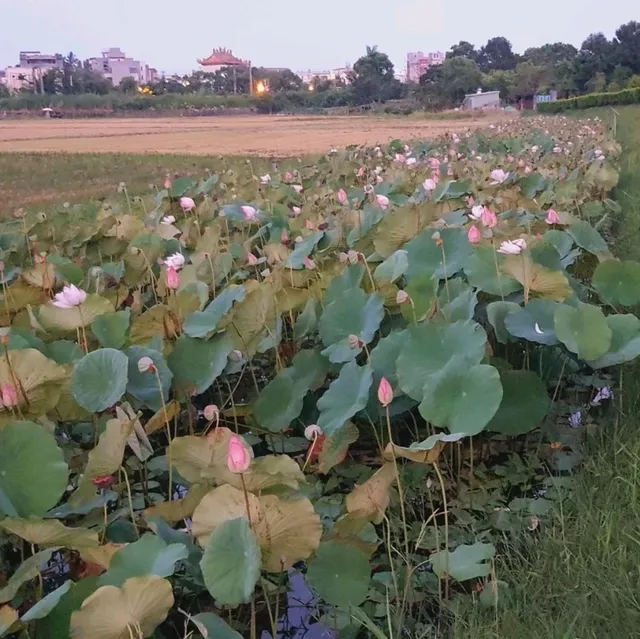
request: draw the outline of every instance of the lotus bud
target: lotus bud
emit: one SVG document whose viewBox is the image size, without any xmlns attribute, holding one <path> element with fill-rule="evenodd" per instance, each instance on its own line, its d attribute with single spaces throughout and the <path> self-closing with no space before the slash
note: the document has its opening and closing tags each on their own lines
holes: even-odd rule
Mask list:
<svg viewBox="0 0 640 639">
<path fill-rule="evenodd" d="M 251 456 L 247 446 L 243 439 L 237 435 L 231 435 L 228 445 L 227 466 L 232 473 L 240 474 L 246 472 L 250 466 L 251 462 Z"/>
<path fill-rule="evenodd" d="M 169 289 L 173 290 L 177 290 L 180 285 L 180 277 L 176 269 L 172 267 L 168 267 L 166 271 L 166 284 Z"/>
<path fill-rule="evenodd" d="M 378 399 L 383 407 L 387 407 L 393 400 L 393 390 L 390 384 L 386 378 L 382 376 L 378 389 Z"/>
<path fill-rule="evenodd" d="M 219 420 L 220 412 L 218 407 L 214 404 L 210 404 L 205 407 L 203 411 L 204 416 L 207 421 L 211 422 L 216 421 L 216 424 Z"/>
<path fill-rule="evenodd" d="M 409 295 L 406 291 L 402 290 L 397 291 L 396 300 L 396 304 L 401 305 L 411 301 L 411 299 Z"/>
<path fill-rule="evenodd" d="M 242 351 L 238 350 L 233 350 L 229 355 L 229 359 L 234 362 L 238 362 L 242 361 L 243 357 L 243 355 Z"/>
<path fill-rule="evenodd" d="M 339 255 L 339 260 L 341 264 L 347 264 L 349 260 L 348 255 L 348 254 L 344 252 L 340 252 Z"/>
<path fill-rule="evenodd" d="M 348 337 L 348 344 L 351 349 L 357 349 L 362 347 L 362 342 L 357 335 L 351 333 Z"/>
<path fill-rule="evenodd" d="M 156 369 L 154 362 L 150 357 L 143 357 L 138 360 L 138 368 L 139 372 L 143 374 L 148 372 L 155 373 Z"/>
<path fill-rule="evenodd" d="M 484 226 L 488 228 L 495 228 L 497 225 L 497 219 L 496 214 L 487 207 L 483 207 L 483 211 L 481 215 L 481 221 Z"/>
<path fill-rule="evenodd" d="M 345 190 L 341 188 L 338 192 L 338 195 L 337 195 L 339 203 L 343 205 L 347 202 L 348 198 L 347 194 Z"/>
<path fill-rule="evenodd" d="M 561 224 L 561 222 L 557 212 L 550 208 L 545 219 L 545 222 L 550 225 L 554 225 Z"/>
<path fill-rule="evenodd" d="M 251 266 L 256 266 L 258 263 L 258 259 L 253 253 L 249 253 L 248 256 L 248 264 Z"/>
<path fill-rule="evenodd" d="M 353 250 L 350 250 L 347 254 L 347 256 L 349 263 L 353 265 L 358 263 L 359 259 L 359 253 Z"/>
<path fill-rule="evenodd" d="M 18 398 L 15 386 L 12 384 L 4 384 L 0 386 L 0 402 L 5 408 L 9 409 L 13 408 L 18 405 Z"/>
<path fill-rule="evenodd" d="M 192 211 L 196 206 L 195 202 L 192 198 L 184 196 L 180 198 L 180 205 L 184 212 L 188 212 Z"/>
<path fill-rule="evenodd" d="M 309 270 L 314 270 L 316 269 L 316 265 L 314 261 L 308 257 L 305 257 L 303 262 L 306 269 Z"/>
<path fill-rule="evenodd" d="M 304 431 L 304 435 L 307 440 L 312 441 L 319 437 L 323 434 L 321 428 L 316 424 L 311 424 L 306 427 Z"/>
<path fill-rule="evenodd" d="M 473 224 L 468 231 L 468 241 L 472 244 L 479 244 L 482 240 L 482 234 L 480 230 Z"/>
<path fill-rule="evenodd" d="M 314 226 L 311 220 L 307 219 L 305 222 L 305 227 L 309 230 L 313 230 L 314 228 Z"/>
<path fill-rule="evenodd" d="M 293 205 L 292 210 L 290 215 L 293 217 L 296 217 L 300 215 L 301 211 L 301 208 Z"/>
</svg>

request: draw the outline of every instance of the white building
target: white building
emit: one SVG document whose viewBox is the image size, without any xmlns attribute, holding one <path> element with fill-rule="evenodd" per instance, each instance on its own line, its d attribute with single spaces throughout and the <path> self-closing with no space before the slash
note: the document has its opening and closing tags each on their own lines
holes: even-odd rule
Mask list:
<svg viewBox="0 0 640 639">
<path fill-rule="evenodd" d="M 495 110 L 500 108 L 500 91 L 494 91 L 484 92 L 479 88 L 476 93 L 466 95 L 462 105 L 462 108 L 466 110 Z"/>
<path fill-rule="evenodd" d="M 99 73 L 104 77 L 112 81 L 113 86 L 118 86 L 123 79 L 128 77 L 132 78 L 139 84 L 145 84 L 157 80 L 157 72 L 144 63 L 133 59 L 127 56 L 120 48 L 113 47 L 102 51 L 101 57 L 90 58 L 87 62 L 91 70 Z"/>
<path fill-rule="evenodd" d="M 19 54 L 19 65 L 7 67 L 0 81 L 12 92 L 16 92 L 22 89 L 32 88 L 40 82 L 43 75 L 48 71 L 56 68 L 61 69 L 63 66 L 63 57 L 59 54 L 43 54 L 39 51 L 21 51 Z"/>
<path fill-rule="evenodd" d="M 347 64 L 346 66 L 329 70 L 315 71 L 310 70 L 302 71 L 297 71 L 296 74 L 307 84 L 311 84 L 314 80 L 329 81 L 341 80 L 348 85 L 351 81 L 352 67 Z"/>
</svg>

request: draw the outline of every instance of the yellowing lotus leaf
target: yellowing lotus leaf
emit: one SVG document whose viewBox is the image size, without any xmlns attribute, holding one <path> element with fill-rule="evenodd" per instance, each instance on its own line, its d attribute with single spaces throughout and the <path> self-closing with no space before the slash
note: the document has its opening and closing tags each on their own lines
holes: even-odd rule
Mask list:
<svg viewBox="0 0 640 639">
<path fill-rule="evenodd" d="M 106 571 L 109 567 L 113 556 L 127 544 L 107 543 L 103 545 L 95 547 L 86 547 L 79 550 L 80 557 L 86 562 L 100 566 Z"/>
<path fill-rule="evenodd" d="M 387 258 L 419 234 L 425 228 L 426 218 L 418 209 L 403 208 L 390 213 L 380 222 L 376 228 L 376 234 L 374 242 L 375 249 L 382 257 Z"/>
<path fill-rule="evenodd" d="M 98 589 L 83 602 L 82 607 L 71 615 L 71 636 L 75 639 L 126 639 L 147 637 L 151 635 L 157 626 L 165 620 L 174 602 L 174 598 L 170 582 L 155 575 L 129 578 L 121 588 L 113 586 L 104 586 Z"/>
<path fill-rule="evenodd" d="M 416 450 L 396 445 L 389 443 L 385 448 L 383 456 L 386 461 L 393 461 L 393 458 L 403 458 L 417 463 L 428 464 L 432 464 L 436 462 L 445 446 L 445 442 L 439 440 L 431 450 Z"/>
<path fill-rule="evenodd" d="M 167 420 L 169 423 L 180 413 L 180 406 L 179 402 L 175 400 L 172 400 L 166 404 L 166 407 L 162 408 L 153 415 L 147 422 L 144 427 L 146 434 L 149 435 L 166 427 Z"/>
<path fill-rule="evenodd" d="M 179 323 L 177 319 L 167 306 L 161 305 L 156 305 L 132 320 L 130 328 L 129 340 L 132 345 L 138 345 L 145 346 L 156 336 L 168 339 L 172 339 L 178 336 L 179 330 Z"/>
<path fill-rule="evenodd" d="M 71 374 L 72 374 L 74 363 L 62 365 L 67 375 L 66 379 L 61 387 L 59 399 L 55 407 L 55 411 L 54 416 L 61 421 L 68 422 L 73 422 L 86 421 L 91 419 L 91 414 L 80 406 L 75 399 L 72 392 Z"/>
<path fill-rule="evenodd" d="M 389 491 L 391 486 L 396 480 L 395 468 L 393 463 L 387 462 L 368 480 L 363 484 L 357 486 L 346 498 L 346 505 L 347 511 L 369 519 L 374 523 L 378 524 L 383 521 L 385 511 L 389 504 L 390 498 Z"/>
<path fill-rule="evenodd" d="M 75 528 L 67 527 L 58 520 L 54 519 L 20 519 L 6 518 L 0 521 L 0 528 L 20 537 L 29 543 L 42 547 L 62 547 L 70 549 L 79 549 L 99 545 L 98 533 L 82 527 Z"/>
<path fill-rule="evenodd" d="M 264 246 L 264 254 L 267 259 L 267 264 L 272 265 L 282 263 L 286 261 L 291 253 L 291 250 L 281 243 L 271 243 Z"/>
<path fill-rule="evenodd" d="M 59 399 L 62 386 L 68 377 L 64 368 L 35 349 L 21 349 L 8 352 L 8 360 L 7 355 L 0 357 L 0 385 L 15 387 L 18 405 L 10 409 L 0 404 L 0 425 L 14 419 L 16 415 L 21 415 L 25 419 L 34 419 L 43 415 L 56 406 Z"/>
<path fill-rule="evenodd" d="M 18 612 L 9 605 L 4 606 L 0 607 L 0 636 L 3 636 L 19 618 Z"/>
<path fill-rule="evenodd" d="M 144 233 L 146 229 L 144 223 L 141 218 L 133 215 L 126 214 L 122 215 L 114 216 L 114 223 L 109 229 L 104 232 L 104 237 L 114 237 L 120 240 L 129 242 L 136 236 Z"/>
<path fill-rule="evenodd" d="M 204 496 L 211 490 L 211 486 L 205 483 L 200 483 L 190 485 L 188 494 L 185 498 L 168 502 L 157 503 L 143 511 L 146 519 L 158 517 L 169 523 L 176 523 L 186 518 L 190 518 L 201 501 Z"/>
<path fill-rule="evenodd" d="M 29 284 L 47 290 L 54 288 L 56 281 L 56 273 L 54 265 L 48 262 L 36 263 L 31 269 L 22 272 L 22 278 Z"/>
<path fill-rule="evenodd" d="M 0 297 L 3 301 L 0 305 L 0 325 L 6 326 L 10 324 L 12 316 L 29 305 L 33 306 L 37 306 L 50 299 L 43 289 L 32 286 L 21 280 L 18 280 L 12 285 L 6 288 L 6 296 L 3 290 L 0 290 Z"/>
<path fill-rule="evenodd" d="M 300 288 L 284 287 L 277 292 L 277 306 L 280 313 L 287 313 L 291 311 L 300 310 L 304 307 L 309 297 L 309 290 L 306 288 Z"/>
<path fill-rule="evenodd" d="M 533 262 L 527 254 L 520 255 L 510 255 L 505 258 L 500 268 L 502 272 L 521 283 L 525 290 L 525 300 L 528 300 L 531 293 L 536 293 L 540 297 L 560 302 L 565 300 L 573 295 L 573 291 L 565 274 L 560 271 L 555 271 Z"/>
<path fill-rule="evenodd" d="M 45 330 L 55 330 L 65 332 L 74 331 L 79 328 L 88 326 L 97 317 L 115 310 L 113 304 L 107 299 L 98 295 L 92 294 L 87 296 L 86 300 L 80 306 L 68 309 L 58 308 L 51 303 L 41 306 L 38 313 L 38 319 L 40 323 Z"/>
<path fill-rule="evenodd" d="M 247 501 L 249 505 L 252 527 L 261 548 L 263 568 L 270 572 L 286 571 L 296 562 L 308 558 L 319 546 L 322 530 L 322 524 L 311 503 L 307 498 L 285 500 L 273 495 L 257 497 L 249 492 L 246 496 L 242 491 L 228 485 L 224 485 L 217 488 L 204 497 L 194 512 L 192 532 L 204 548 L 212 532 L 225 521 L 247 516 Z"/>
</svg>

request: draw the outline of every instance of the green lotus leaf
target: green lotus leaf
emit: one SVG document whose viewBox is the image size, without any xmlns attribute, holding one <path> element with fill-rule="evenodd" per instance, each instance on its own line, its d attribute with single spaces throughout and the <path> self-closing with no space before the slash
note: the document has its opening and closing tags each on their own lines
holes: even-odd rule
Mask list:
<svg viewBox="0 0 640 639">
<path fill-rule="evenodd" d="M 608 352 L 595 360 L 587 361 L 592 368 L 598 369 L 616 365 L 636 359 L 640 354 L 640 319 L 633 315 L 629 314 L 623 315 L 612 315 L 607 317 L 606 320 L 612 334 L 611 343 Z"/>
<path fill-rule="evenodd" d="M 325 292 L 324 301 L 324 305 L 327 306 L 346 292 L 359 287 L 366 271 L 364 264 L 349 265 L 342 274 L 333 278 Z"/>
<path fill-rule="evenodd" d="M 200 338 L 209 339 L 216 331 L 220 322 L 232 309 L 234 302 L 242 302 L 245 298 L 245 288 L 241 286 L 232 286 L 226 289 L 209 304 L 204 311 L 196 311 L 188 315 L 185 319 L 184 330 L 187 335 L 193 338 Z"/>
<path fill-rule="evenodd" d="M 49 358 L 61 365 L 73 364 L 84 356 L 84 353 L 80 347 L 74 342 L 67 340 L 58 340 L 47 345 L 46 353 Z"/>
<path fill-rule="evenodd" d="M 602 311 L 599 307 L 581 303 L 578 307 L 572 307 L 561 304 L 556 310 L 554 316 L 555 331 L 558 338 L 569 350 L 585 360 L 596 360 L 608 352 L 612 341 L 612 332 Z"/>
<path fill-rule="evenodd" d="M 162 409 L 162 400 L 158 386 L 158 378 L 159 376 L 164 402 L 168 402 L 173 375 L 166 362 L 162 353 L 152 349 L 139 346 L 133 346 L 125 351 L 128 361 L 128 380 L 126 391 L 144 405 L 155 411 Z M 139 372 L 138 363 L 142 357 L 147 357 L 152 360 L 157 371 L 158 377 L 152 372 Z"/>
<path fill-rule="evenodd" d="M 294 327 L 294 338 L 297 344 L 300 344 L 305 338 L 309 336 L 317 330 L 319 308 L 319 304 L 315 298 L 310 297 L 307 301 L 303 310 L 297 317 Z"/>
<path fill-rule="evenodd" d="M 354 359 L 363 349 L 359 346 L 353 348 L 349 342 L 349 337 L 354 334 L 365 345 L 371 342 L 384 316 L 383 299 L 378 294 L 368 295 L 359 287 L 346 291 L 325 307 L 319 322 L 319 330 L 322 340 L 326 347 L 323 353 L 331 362 L 338 363 L 346 362 Z"/>
<path fill-rule="evenodd" d="M 434 239 L 434 230 L 429 228 L 405 245 L 409 264 L 406 275 L 409 282 L 415 277 L 425 272 L 433 272 L 437 278 L 441 279 L 451 277 L 463 269 L 474 250 L 469 242 L 465 230 L 452 228 L 446 229 L 439 232 L 439 239 Z"/>
<path fill-rule="evenodd" d="M 37 424 L 26 421 L 16 421 L 0 427 L 0 513 L 10 517 L 42 516 L 59 501 L 66 488 L 68 480 L 68 468 L 61 450 L 57 445 L 54 437 Z"/>
<path fill-rule="evenodd" d="M 522 285 L 516 280 L 504 274 L 500 268 L 504 261 L 504 256 L 497 253 L 492 247 L 476 247 L 464 266 L 464 272 L 470 284 L 483 292 L 504 297 L 521 289 Z"/>
<path fill-rule="evenodd" d="M 520 305 L 513 302 L 500 301 L 490 303 L 487 307 L 487 317 L 494 329 L 497 340 L 501 343 L 506 344 L 509 340 L 510 335 L 505 325 L 505 320 L 507 316 L 521 311 L 522 309 Z"/>
<path fill-rule="evenodd" d="M 404 289 L 410 298 L 410 302 L 404 303 L 401 307 L 404 318 L 411 323 L 415 323 L 423 321 L 426 317 L 430 317 L 434 313 L 437 303 L 437 295 L 439 280 L 432 273 L 426 272 L 418 276 L 413 277 Z"/>
<path fill-rule="evenodd" d="M 66 582 L 42 598 L 21 617 L 21 622 L 26 623 L 44 618 L 51 613 L 58 604 L 62 598 L 70 589 L 73 584 L 72 580 L 67 580 Z"/>
<path fill-rule="evenodd" d="M 344 365 L 337 379 L 332 382 L 329 388 L 317 402 L 317 407 L 320 412 L 318 423 L 325 435 L 330 436 L 343 427 L 345 423 L 366 406 L 372 381 L 372 370 L 370 365 L 359 367 L 354 359 Z"/>
<path fill-rule="evenodd" d="M 507 331 L 512 335 L 532 342 L 549 345 L 553 345 L 559 343 L 556 335 L 554 318 L 556 309 L 561 305 L 550 300 L 534 299 L 518 311 L 515 310 L 504 317 L 504 324 Z"/>
<path fill-rule="evenodd" d="M 294 249 L 285 262 L 285 267 L 297 270 L 304 267 L 304 261 L 311 253 L 319 242 L 324 236 L 324 231 L 317 231 L 310 235 L 301 242 L 296 243 Z"/>
<path fill-rule="evenodd" d="M 71 378 L 72 392 L 75 399 L 81 407 L 90 412 L 100 412 L 115 405 L 125 393 L 128 381 L 128 366 L 129 362 L 126 355 L 120 351 L 112 348 L 104 348 L 87 354 L 75 364 Z"/>
<path fill-rule="evenodd" d="M 99 588 L 84 601 L 80 609 L 71 614 L 70 635 L 76 639 L 124 639 L 130 636 L 130 628 L 136 628 L 140 637 L 150 637 L 157 626 L 165 620 L 174 602 L 174 598 L 170 582 L 155 575 L 147 575 L 130 579 L 120 588 L 113 586 L 104 586 Z"/>
<path fill-rule="evenodd" d="M 421 415 L 428 421 L 441 428 L 447 427 L 451 433 L 463 433 L 467 435 L 474 435 L 484 430 L 499 408 L 503 395 L 499 372 L 494 367 L 480 364 L 471 365 L 466 357 L 454 356 L 440 371 L 430 374 L 424 383 L 423 398 L 419 408 Z"/>
<path fill-rule="evenodd" d="M 499 372 L 503 390 L 503 398 L 498 410 L 487 426 L 489 430 L 513 436 L 524 434 L 536 428 L 547 415 L 550 405 L 550 399 L 544 384 L 538 375 L 534 372 L 521 370 L 508 370 Z"/>
<path fill-rule="evenodd" d="M 571 236 L 577 245 L 600 258 L 609 258 L 611 254 L 605 241 L 597 230 L 592 227 L 588 222 L 581 220 L 575 220 L 567 229 L 567 233 Z"/>
<path fill-rule="evenodd" d="M 37 350 L 31 348 L 10 351 L 5 355 L 0 357 L 0 386 L 15 388 L 16 392 L 17 405 L 14 409 L 8 408 L 0 402 L 0 428 L 6 423 L 15 419 L 14 414 L 17 407 L 22 417 L 37 419 L 55 407 L 59 400 L 62 387 L 67 378 L 67 373 L 64 368 L 60 366 Z"/>
<path fill-rule="evenodd" d="M 613 260 L 607 260 L 599 264 L 593 275 L 592 282 L 593 286 L 603 300 L 613 305 L 632 306 L 640 303 L 640 263 L 633 261 L 618 262 Z"/>
<path fill-rule="evenodd" d="M 357 440 L 359 436 L 359 432 L 356 426 L 349 421 L 344 427 L 339 429 L 332 435 L 325 439 L 319 456 L 318 465 L 318 472 L 326 474 L 334 467 L 344 460 L 348 451 L 349 446 Z"/>
<path fill-rule="evenodd" d="M 461 279 L 455 278 L 445 282 L 444 286 L 438 298 L 438 310 L 441 317 L 448 323 L 471 320 L 474 315 L 477 302 L 477 292 Z"/>
<path fill-rule="evenodd" d="M 307 579 L 309 583 L 319 596 L 328 604 L 343 607 L 360 605 L 365 599 L 368 593 L 371 576 L 371 566 L 366 554 L 356 547 L 346 545 L 337 541 L 327 541 L 322 543 L 314 559 L 310 562 L 307 572 Z"/>
<path fill-rule="evenodd" d="M 124 345 L 128 337 L 131 315 L 130 308 L 112 313 L 106 313 L 96 318 L 91 324 L 91 330 L 103 347 L 119 349 Z"/>
<path fill-rule="evenodd" d="M 201 394 L 211 386 L 215 380 L 222 372 L 227 364 L 229 354 L 234 350 L 234 345 L 225 333 L 208 341 L 193 338 L 183 335 L 176 342 L 173 350 L 168 358 L 168 366 L 173 374 L 173 384 L 174 388 L 183 392 L 193 391 L 197 394 Z"/>
<path fill-rule="evenodd" d="M 204 639 L 242 639 L 242 635 L 229 626 L 226 622 L 217 615 L 211 612 L 205 612 L 189 617 L 194 624 Z"/>
<path fill-rule="evenodd" d="M 149 533 L 144 535 L 134 543 L 128 544 L 116 552 L 111 559 L 108 570 L 100 577 L 98 582 L 100 586 L 108 585 L 121 587 L 129 578 L 149 575 L 156 575 L 160 577 L 168 577 L 174 574 L 176 562 L 186 559 L 189 551 L 184 543 L 174 543 L 168 544 L 157 536 Z"/>
<path fill-rule="evenodd" d="M 401 390 L 420 402 L 423 398 L 425 381 L 428 376 L 443 369 L 450 360 L 457 356 L 466 361 L 469 365 L 478 364 L 485 355 L 486 334 L 480 325 L 475 322 L 469 322 L 459 322 L 449 325 L 423 324 L 409 328 L 409 336 L 401 352 L 397 362 L 398 379 Z"/>
<path fill-rule="evenodd" d="M 173 198 L 180 198 L 186 194 L 197 185 L 197 181 L 193 178 L 188 176 L 183 176 L 176 179 L 172 184 L 170 190 L 170 196 Z"/>
<path fill-rule="evenodd" d="M 402 277 L 407 271 L 409 264 L 407 250 L 397 250 L 383 262 L 377 266 L 374 272 L 374 277 L 378 282 L 387 283 L 393 283 Z"/>
<path fill-rule="evenodd" d="M 292 366 L 283 370 L 262 390 L 255 403 L 253 413 L 259 425 L 272 432 L 280 432 L 289 426 L 291 422 L 299 416 L 303 406 L 303 400 L 309 391 L 323 382 L 328 368 L 327 360 L 316 350 L 301 350 L 293 360 Z"/>
<path fill-rule="evenodd" d="M 429 558 L 429 562 L 433 568 L 434 573 L 441 578 L 448 576 L 460 582 L 487 576 L 491 574 L 492 566 L 490 560 L 495 556 L 495 548 L 493 544 L 477 542 L 471 545 L 461 545 L 452 552 L 446 550 L 435 553 Z"/>
<path fill-rule="evenodd" d="M 89 326 L 97 317 L 114 311 L 113 304 L 107 299 L 98 295 L 90 294 L 80 306 L 68 309 L 64 309 L 56 307 L 51 304 L 44 305 L 39 308 L 38 317 L 40 323 L 45 330 L 55 330 L 67 332 L 74 331 L 79 328 Z"/>
<path fill-rule="evenodd" d="M 218 605 L 236 606 L 250 600 L 260 575 L 261 553 L 257 540 L 246 518 L 242 517 L 222 522 L 210 536 L 200 563 L 205 584 L 207 589 Z"/>
</svg>

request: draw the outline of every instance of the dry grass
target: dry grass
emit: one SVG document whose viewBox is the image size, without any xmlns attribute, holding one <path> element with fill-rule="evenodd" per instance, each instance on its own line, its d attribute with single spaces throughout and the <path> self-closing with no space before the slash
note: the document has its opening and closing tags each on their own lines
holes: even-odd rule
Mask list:
<svg viewBox="0 0 640 639">
<path fill-rule="evenodd" d="M 450 131 L 460 132 L 470 128 L 486 126 L 492 122 L 510 116 L 497 114 L 485 117 L 454 120 L 423 120 L 386 117 L 349 116 L 343 117 L 305 117 L 271 116 L 83 120 L 33 120 L 0 122 L 0 152 L 128 153 L 177 153 L 191 155 L 255 155 L 277 157 L 288 157 L 327 152 L 330 148 L 367 144 L 387 143 L 393 139 L 429 139 Z"/>
</svg>

